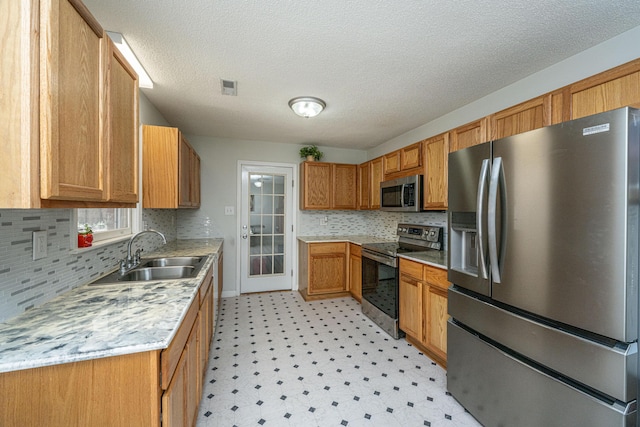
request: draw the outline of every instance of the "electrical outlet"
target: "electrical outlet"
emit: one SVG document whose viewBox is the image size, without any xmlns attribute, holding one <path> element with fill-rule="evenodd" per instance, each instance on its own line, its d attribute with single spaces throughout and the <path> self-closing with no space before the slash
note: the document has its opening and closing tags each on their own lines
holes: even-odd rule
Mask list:
<svg viewBox="0 0 640 427">
<path fill-rule="evenodd" d="M 40 231 L 34 231 L 32 234 L 33 258 L 33 260 L 36 260 L 44 258 L 47 256 L 47 230 L 42 230 Z"/>
<path fill-rule="evenodd" d="M 232 206 L 225 206 L 225 215 L 229 216 L 230 215 L 234 215 L 234 207 Z"/>
<path fill-rule="evenodd" d="M 327 226 L 328 224 L 328 216 L 323 216 L 325 217 L 321 217 L 319 223 L 323 226 Z"/>
</svg>

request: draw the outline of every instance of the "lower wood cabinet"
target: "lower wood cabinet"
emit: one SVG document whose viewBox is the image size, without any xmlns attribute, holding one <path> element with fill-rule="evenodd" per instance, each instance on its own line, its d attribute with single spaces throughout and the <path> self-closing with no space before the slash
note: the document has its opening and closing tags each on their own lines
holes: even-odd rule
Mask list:
<svg viewBox="0 0 640 427">
<path fill-rule="evenodd" d="M 349 279 L 348 288 L 352 296 L 359 302 L 361 302 L 362 296 L 362 269 L 361 246 L 351 243 L 349 245 Z"/>
<path fill-rule="evenodd" d="M 446 333 L 446 326 L 448 318 L 447 307 L 447 289 L 449 285 L 446 270 L 441 269 L 400 258 L 399 303 L 399 326 L 407 335 L 407 340 L 422 350 L 430 357 L 446 368 L 446 354 L 447 350 Z"/>
<path fill-rule="evenodd" d="M 139 426 L 160 427 L 194 427 L 202 389 L 203 376 L 213 333 L 213 266 L 208 273 L 169 346 L 163 350 L 156 350 L 8 372 L 0 374 L 0 426 L 40 427 L 96 426 L 121 427 Z"/>
<path fill-rule="evenodd" d="M 348 243 L 344 242 L 310 243 L 299 242 L 299 291 L 305 300 L 337 297 L 349 295 L 347 277 L 348 265 L 347 267 Z"/>
</svg>

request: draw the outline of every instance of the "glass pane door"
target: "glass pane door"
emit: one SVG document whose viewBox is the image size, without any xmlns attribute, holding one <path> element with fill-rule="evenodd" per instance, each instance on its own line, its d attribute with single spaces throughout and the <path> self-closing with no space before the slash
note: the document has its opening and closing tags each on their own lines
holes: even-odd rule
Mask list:
<svg viewBox="0 0 640 427">
<path fill-rule="evenodd" d="M 250 242 L 249 259 L 249 276 L 283 275 L 286 269 L 285 262 L 285 175 L 249 173 L 249 238 Z"/>
</svg>

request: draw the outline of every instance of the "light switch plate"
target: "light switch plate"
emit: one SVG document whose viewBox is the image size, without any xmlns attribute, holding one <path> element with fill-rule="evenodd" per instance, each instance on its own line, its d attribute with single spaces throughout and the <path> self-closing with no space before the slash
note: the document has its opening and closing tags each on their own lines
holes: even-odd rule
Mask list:
<svg viewBox="0 0 640 427">
<path fill-rule="evenodd" d="M 47 230 L 42 230 L 40 231 L 34 231 L 32 235 L 33 237 L 33 260 L 36 260 L 44 258 L 47 256 Z"/>
</svg>

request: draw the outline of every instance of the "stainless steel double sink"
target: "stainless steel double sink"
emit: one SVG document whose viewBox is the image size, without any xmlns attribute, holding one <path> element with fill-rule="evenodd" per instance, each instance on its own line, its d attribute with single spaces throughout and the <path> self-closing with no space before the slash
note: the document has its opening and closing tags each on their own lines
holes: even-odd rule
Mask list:
<svg viewBox="0 0 640 427">
<path fill-rule="evenodd" d="M 103 277 L 91 283 L 91 285 L 116 284 L 126 282 L 143 282 L 154 281 L 175 280 L 196 277 L 204 264 L 207 258 L 206 256 L 199 257 L 168 257 L 144 259 L 135 267 L 127 271 L 123 274 L 118 270 Z"/>
</svg>

